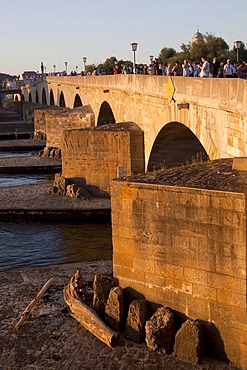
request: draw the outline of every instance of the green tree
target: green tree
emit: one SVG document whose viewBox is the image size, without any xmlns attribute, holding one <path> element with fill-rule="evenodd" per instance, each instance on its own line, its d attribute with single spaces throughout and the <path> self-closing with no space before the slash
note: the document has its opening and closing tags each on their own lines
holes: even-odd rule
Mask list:
<svg viewBox="0 0 247 370">
<path fill-rule="evenodd" d="M 207 33 L 196 42 L 191 42 L 187 44 L 182 43 L 180 47 L 186 59 L 192 60 L 199 61 L 202 55 L 205 55 L 208 60 L 212 61 L 213 57 L 217 56 L 219 60 L 224 60 L 228 57 L 229 53 L 229 47 L 223 38 L 214 36 L 212 33 Z"/>
<path fill-rule="evenodd" d="M 227 58 L 229 50 L 229 46 L 228 45 L 224 39 L 220 37 L 217 37 L 210 33 L 206 33 L 204 36 L 206 45 L 207 47 L 207 55 L 206 53 L 207 59 L 211 61 L 215 55 L 219 60 L 223 60 Z"/>
<path fill-rule="evenodd" d="M 117 58 L 113 56 L 111 57 L 106 59 L 105 62 L 98 65 L 98 68 L 101 72 L 101 74 L 113 74 L 114 72 L 114 67 L 117 62 Z"/>
<path fill-rule="evenodd" d="M 159 54 L 158 59 L 160 63 L 166 64 L 169 59 L 174 57 L 177 53 L 175 49 L 171 48 L 164 47 L 163 50 L 162 48 Z"/>
</svg>

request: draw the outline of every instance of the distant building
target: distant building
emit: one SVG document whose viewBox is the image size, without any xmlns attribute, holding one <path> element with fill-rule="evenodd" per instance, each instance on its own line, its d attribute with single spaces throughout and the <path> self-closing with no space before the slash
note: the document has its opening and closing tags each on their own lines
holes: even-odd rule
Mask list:
<svg viewBox="0 0 247 370">
<path fill-rule="evenodd" d="M 16 80 L 11 80 L 7 78 L 8 79 L 3 80 L 1 84 L 1 86 L 2 88 L 7 90 L 16 89 L 17 87 Z"/>
<path fill-rule="evenodd" d="M 24 81 L 26 83 L 30 82 L 38 78 L 38 76 L 37 72 L 33 71 L 27 71 L 23 72 L 19 77 L 18 75 L 18 79 Z"/>
<path fill-rule="evenodd" d="M 197 29 L 197 32 L 193 35 L 192 42 L 193 43 L 197 43 L 201 40 L 203 40 L 203 36 L 199 31 L 199 29 Z"/>
</svg>

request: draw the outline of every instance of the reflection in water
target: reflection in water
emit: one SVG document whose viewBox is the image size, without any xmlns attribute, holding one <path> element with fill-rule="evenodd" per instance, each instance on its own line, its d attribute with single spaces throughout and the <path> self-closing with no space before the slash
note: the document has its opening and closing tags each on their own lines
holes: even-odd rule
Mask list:
<svg viewBox="0 0 247 370">
<path fill-rule="evenodd" d="M 45 174 L 39 173 L 41 174 L 11 174 L 13 175 L 0 174 L 0 187 L 5 186 L 15 186 L 32 184 L 51 183 L 52 185 L 54 178 L 54 174 Z"/>
<path fill-rule="evenodd" d="M 10 151 L 3 152 L 5 151 L 0 151 L 0 158 L 5 158 L 9 157 L 13 158 L 12 157 L 35 156 L 37 153 L 37 151 L 24 151 L 20 152 Z"/>
<path fill-rule="evenodd" d="M 111 228 L 110 224 L 41 224 L 37 223 L 33 224 L 26 224 L 0 223 L 0 271 L 9 270 L 15 268 L 33 266 L 40 266 L 56 264 L 61 264 L 73 262 L 80 262 L 100 260 L 110 260 L 112 256 Z"/>
</svg>

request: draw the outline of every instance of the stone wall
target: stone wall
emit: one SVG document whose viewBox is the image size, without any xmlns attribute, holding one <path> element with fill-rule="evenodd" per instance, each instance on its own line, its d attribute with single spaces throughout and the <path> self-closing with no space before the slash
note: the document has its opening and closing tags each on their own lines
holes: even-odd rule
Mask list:
<svg viewBox="0 0 247 370">
<path fill-rule="evenodd" d="M 60 111 L 56 113 L 46 115 L 46 134 L 47 140 L 46 145 L 49 147 L 62 148 L 62 134 L 64 130 L 73 129 L 79 129 L 94 126 L 95 122 L 95 118 L 93 113 L 90 108 L 90 106 L 83 106 L 83 107 L 72 109 L 63 109 L 62 113 Z"/>
<path fill-rule="evenodd" d="M 167 306 L 184 316 L 201 321 L 207 334 L 209 351 L 222 358 L 227 358 L 235 364 L 247 369 L 247 340 L 246 293 L 246 199 L 245 194 L 143 184 L 112 181 L 111 188 L 113 251 L 113 259 L 114 277 L 118 278 L 122 287 L 143 294 L 149 301 Z"/>
<path fill-rule="evenodd" d="M 143 133 L 136 125 L 127 123 L 120 124 L 100 126 L 90 129 L 63 131 L 63 144 L 62 151 L 63 155 L 62 168 L 62 173 L 65 178 L 84 178 L 92 193 L 97 196 L 99 190 L 110 193 L 110 185 L 111 179 L 131 174 L 144 172 L 144 156 Z"/>
<path fill-rule="evenodd" d="M 33 122 L 34 122 L 34 113 L 36 109 L 46 108 L 48 107 L 41 104 L 36 103 L 32 103 L 22 102 L 22 116 L 24 121 Z"/>
<path fill-rule="evenodd" d="M 70 109 L 66 108 L 50 107 L 51 108 L 43 109 L 36 109 L 34 112 L 34 136 L 38 138 L 46 138 L 46 122 L 53 122 L 54 120 L 54 115 L 56 115 L 60 113 L 68 111 Z"/>
</svg>

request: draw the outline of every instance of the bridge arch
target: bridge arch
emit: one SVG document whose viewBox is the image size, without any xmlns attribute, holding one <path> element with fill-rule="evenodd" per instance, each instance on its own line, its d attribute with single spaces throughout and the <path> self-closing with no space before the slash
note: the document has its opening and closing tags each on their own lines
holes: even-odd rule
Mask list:
<svg viewBox="0 0 247 370">
<path fill-rule="evenodd" d="M 59 103 L 59 107 L 66 107 L 65 99 L 64 96 L 63 91 L 60 92 Z"/>
<path fill-rule="evenodd" d="M 82 101 L 79 95 L 80 94 L 76 94 L 74 100 L 73 108 L 77 108 L 78 107 L 83 106 Z"/>
<path fill-rule="evenodd" d="M 38 92 L 36 89 L 35 102 L 39 104 L 40 102 L 39 101 L 39 97 Z"/>
<path fill-rule="evenodd" d="M 45 89 L 43 86 L 42 93 L 42 103 L 43 105 L 47 105 L 47 101 Z"/>
<path fill-rule="evenodd" d="M 116 121 L 111 107 L 107 101 L 104 101 L 101 105 L 99 112 L 97 123 L 97 125 L 101 125 L 112 124 L 116 123 Z"/>
<path fill-rule="evenodd" d="M 153 144 L 149 158 L 147 169 L 151 171 L 154 169 L 159 169 L 163 167 L 171 167 L 184 164 L 191 163 L 194 161 L 202 161 L 209 160 L 209 157 L 205 149 L 199 140 L 193 132 L 188 127 L 181 123 L 177 122 L 170 122 L 161 128 Z"/>
<path fill-rule="evenodd" d="M 50 106 L 54 106 L 55 104 L 53 91 L 51 88 L 50 93 Z"/>
</svg>

